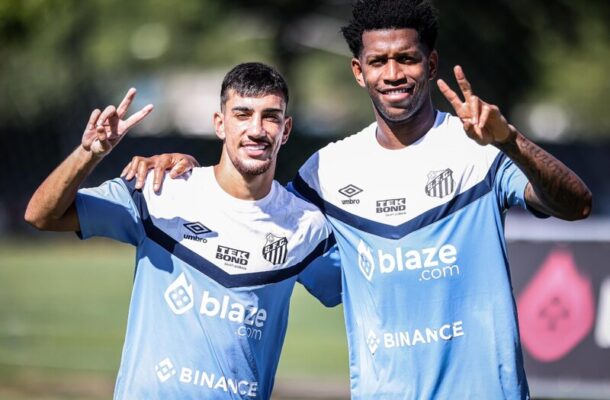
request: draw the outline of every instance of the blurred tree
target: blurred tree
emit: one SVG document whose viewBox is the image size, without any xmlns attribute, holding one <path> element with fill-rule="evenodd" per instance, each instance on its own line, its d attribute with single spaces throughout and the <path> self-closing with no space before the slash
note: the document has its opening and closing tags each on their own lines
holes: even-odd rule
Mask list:
<svg viewBox="0 0 610 400">
<path fill-rule="evenodd" d="M 538 78 L 526 97 L 527 102 L 533 104 L 539 103 L 555 105 L 567 115 L 565 131 L 558 139 L 589 140 L 610 137 L 610 116 L 607 97 L 610 92 L 610 81 L 608 74 L 610 65 L 610 2 L 603 0 L 592 0 L 577 2 L 563 0 L 544 3 L 544 11 L 530 16 L 536 29 L 536 48 L 535 61 L 541 66 Z"/>
</svg>

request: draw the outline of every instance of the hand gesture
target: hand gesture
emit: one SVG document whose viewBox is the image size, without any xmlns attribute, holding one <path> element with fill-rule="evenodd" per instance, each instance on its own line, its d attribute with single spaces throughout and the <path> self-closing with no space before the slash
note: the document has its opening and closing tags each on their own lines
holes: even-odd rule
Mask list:
<svg viewBox="0 0 610 400">
<path fill-rule="evenodd" d="M 439 89 L 452 106 L 463 124 L 465 131 L 469 137 L 481 145 L 504 143 L 510 139 L 512 130 L 510 126 L 496 105 L 490 104 L 483 101 L 473 93 L 471 86 L 460 66 L 454 66 L 454 72 L 457 82 L 464 97 L 464 102 L 441 78 L 437 82 Z"/>
<path fill-rule="evenodd" d="M 167 169 L 171 178 L 176 178 L 195 168 L 200 166 L 196 159 L 188 154 L 176 153 L 167 153 L 150 157 L 134 156 L 130 162 L 123 170 L 120 176 L 130 181 L 135 175 L 137 178 L 135 188 L 140 190 L 144 185 L 145 179 L 148 174 L 150 169 L 154 169 L 153 188 L 155 192 L 159 192 Z"/>
<path fill-rule="evenodd" d="M 153 106 L 149 104 L 126 119 L 124 119 L 128 109 L 132 102 L 136 94 L 136 90 L 131 87 L 117 109 L 111 105 L 107 107 L 103 112 L 98 109 L 94 110 L 91 115 L 89 121 L 82 137 L 81 145 L 86 151 L 90 151 L 95 157 L 101 158 L 108 154 L 120 141 L 128 131 L 130 129 L 144 119 L 152 110 Z"/>
</svg>

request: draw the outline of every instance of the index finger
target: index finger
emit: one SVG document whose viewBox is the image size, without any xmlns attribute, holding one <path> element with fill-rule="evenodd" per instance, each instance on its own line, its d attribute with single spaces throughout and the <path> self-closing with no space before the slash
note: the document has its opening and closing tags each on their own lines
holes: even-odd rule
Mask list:
<svg viewBox="0 0 610 400">
<path fill-rule="evenodd" d="M 465 98 L 465 102 L 469 102 L 472 94 L 472 89 L 470 84 L 465 75 L 461 66 L 457 65 L 454 68 L 454 74 L 458 84 Z"/>
<path fill-rule="evenodd" d="M 97 122 L 96 122 L 98 126 L 102 125 L 103 124 L 109 123 L 109 118 L 116 115 L 116 110 L 114 106 L 110 105 L 109 104 L 99 116 Z"/>
<path fill-rule="evenodd" d="M 458 115 L 461 108 L 463 104 L 459 96 L 440 78 L 437 82 L 439 89 L 452 106 Z"/>
<path fill-rule="evenodd" d="M 134 88 L 130 88 L 124 98 L 119 105 L 117 109 L 117 113 L 120 119 L 124 117 L 136 94 L 136 89 Z"/>
<path fill-rule="evenodd" d="M 130 129 L 132 127 L 137 124 L 147 116 L 153 110 L 153 106 L 154 105 L 150 104 L 143 108 L 139 111 L 130 116 L 126 121 L 125 119 L 125 131 Z"/>
</svg>

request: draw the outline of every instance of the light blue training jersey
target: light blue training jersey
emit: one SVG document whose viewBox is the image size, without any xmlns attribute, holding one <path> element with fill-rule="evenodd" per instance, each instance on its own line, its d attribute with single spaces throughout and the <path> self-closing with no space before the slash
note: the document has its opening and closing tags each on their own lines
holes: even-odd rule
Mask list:
<svg viewBox="0 0 610 400">
<path fill-rule="evenodd" d="M 495 146 L 480 146 L 466 136 L 459 118 L 438 111 L 433 128 L 417 142 L 399 150 L 383 149 L 376 140 L 376 122 L 355 135 L 327 146 L 316 153 L 306 162 L 293 182 L 294 189 L 321 209 L 332 225 L 341 257 L 344 309 L 348 338 L 352 395 L 354 399 L 482 399 L 529 399 L 518 332 L 516 310 L 511 286 L 504 235 L 504 217 L 508 208 L 516 204 L 527 209 L 524 199 L 527 177 Z"/>
<path fill-rule="evenodd" d="M 195 169 L 187 178 L 165 180 L 161 194 L 153 193 L 151 177 L 143 190 L 135 190 L 134 183 L 119 179 L 111 180 L 96 188 L 79 190 L 76 202 L 82 237 L 105 236 L 136 246 L 136 268 L 124 346 L 114 394 L 115 399 L 269 399 L 287 325 L 290 295 L 297 280 L 329 307 L 340 302 L 340 273 L 338 268 L 329 268 L 325 263 L 311 262 L 326 251 L 333 241 L 330 229 L 323 216 L 315 207 L 290 193 L 275 181 L 268 196 L 258 201 L 237 200 L 226 193 L 218 186 L 211 167 Z"/>
</svg>

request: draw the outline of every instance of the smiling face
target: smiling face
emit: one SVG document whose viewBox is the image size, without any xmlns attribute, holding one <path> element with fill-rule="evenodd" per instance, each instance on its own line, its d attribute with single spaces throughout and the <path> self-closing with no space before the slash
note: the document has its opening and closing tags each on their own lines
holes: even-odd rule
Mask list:
<svg viewBox="0 0 610 400">
<path fill-rule="evenodd" d="M 275 163 L 279 149 L 288 139 L 292 124 L 291 118 L 285 115 L 286 104 L 281 94 L 277 93 L 266 94 L 259 97 L 242 97 L 231 88 L 222 111 L 214 114 L 214 121 L 217 136 L 224 141 L 223 151 L 234 167 L 243 176 L 254 176 L 263 174 L 269 171 L 273 175 Z"/>
<path fill-rule="evenodd" d="M 373 103 L 377 115 L 389 123 L 400 123 L 410 121 L 430 100 L 430 81 L 435 78 L 438 59 L 436 51 L 427 51 L 426 47 L 420 43 L 417 31 L 409 28 L 403 29 L 388 29 L 365 31 L 362 35 L 362 50 L 359 57 L 352 59 L 352 69 L 358 83 L 361 87 L 366 88 Z"/>
</svg>

